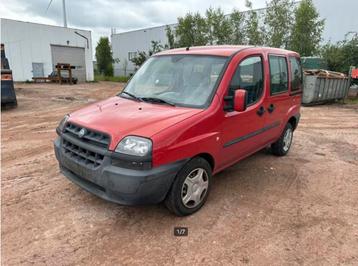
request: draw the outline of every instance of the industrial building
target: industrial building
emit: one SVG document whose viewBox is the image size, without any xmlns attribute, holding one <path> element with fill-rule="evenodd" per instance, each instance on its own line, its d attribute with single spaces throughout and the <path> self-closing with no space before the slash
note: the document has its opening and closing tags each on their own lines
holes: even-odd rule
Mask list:
<svg viewBox="0 0 358 266">
<path fill-rule="evenodd" d="M 1 43 L 4 43 L 7 57 L 11 68 L 13 72 L 13 77 L 15 81 L 21 81 L 32 80 L 33 77 L 42 77 L 47 76 L 53 72 L 57 63 L 63 63 L 70 64 L 76 68 L 72 72 L 79 82 L 90 81 L 94 80 L 93 66 L 93 62 L 91 31 L 70 28 L 33 23 L 6 19 L 1 19 Z"/>
<path fill-rule="evenodd" d="M 167 44 L 166 29 L 166 25 L 154 27 L 121 33 L 116 34 L 112 33 L 111 37 L 111 41 L 113 54 L 113 59 L 119 59 L 119 62 L 114 64 L 114 76 L 127 76 L 135 72 L 135 65 L 131 61 L 131 59 L 137 56 L 138 51 L 143 51 L 148 52 L 151 47 L 151 41 L 159 41 L 163 45 Z M 177 24 L 173 24 L 171 25 L 167 25 L 174 29 Z"/>
<path fill-rule="evenodd" d="M 131 58 L 135 57 L 139 51 L 143 51 L 148 52 L 151 47 L 151 41 L 159 41 L 163 46 L 167 44 L 166 29 L 166 25 L 154 27 L 120 33 L 116 33 L 112 30 L 111 40 L 114 59 L 119 59 L 119 62 L 114 64 L 114 74 L 118 76 L 121 75 L 128 75 L 135 72 L 135 67 L 131 60 Z M 356 18 L 356 8 L 351 8 L 357 5 L 356 0 L 345 0 L 344 4 L 340 1 L 314 0 L 313 1 L 322 19 L 325 19 L 325 26 L 323 34 L 323 41 L 326 42 L 331 41 L 336 42 L 344 39 L 346 33 L 353 32 L 358 30 L 358 21 Z M 257 9 L 258 17 L 263 17 L 260 13 L 265 11 L 265 9 Z M 174 29 L 177 24 L 168 25 Z M 295 5 L 300 4 L 297 1 Z M 177 19 L 173 18 L 173 22 Z"/>
</svg>

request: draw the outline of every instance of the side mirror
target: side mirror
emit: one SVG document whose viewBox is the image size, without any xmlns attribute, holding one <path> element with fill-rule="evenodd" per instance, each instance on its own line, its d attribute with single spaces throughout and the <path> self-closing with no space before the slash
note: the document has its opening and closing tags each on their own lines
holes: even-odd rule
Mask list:
<svg viewBox="0 0 358 266">
<path fill-rule="evenodd" d="M 247 91 L 242 89 L 237 89 L 239 90 L 235 90 L 234 101 L 234 110 L 238 112 L 242 112 L 246 110 L 247 106 Z"/>
</svg>

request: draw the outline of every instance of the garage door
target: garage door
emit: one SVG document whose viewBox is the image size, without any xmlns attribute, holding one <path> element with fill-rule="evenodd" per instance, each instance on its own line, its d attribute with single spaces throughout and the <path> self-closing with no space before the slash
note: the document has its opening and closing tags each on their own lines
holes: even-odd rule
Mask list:
<svg viewBox="0 0 358 266">
<path fill-rule="evenodd" d="M 79 82 L 83 82 L 86 81 L 86 77 L 85 54 L 85 49 L 80 47 L 71 47 L 65 46 L 51 45 L 52 58 L 53 68 L 55 71 L 55 67 L 57 63 L 72 64 L 70 65 L 75 67 L 76 68 L 72 70 L 72 75 L 77 78 Z"/>
</svg>

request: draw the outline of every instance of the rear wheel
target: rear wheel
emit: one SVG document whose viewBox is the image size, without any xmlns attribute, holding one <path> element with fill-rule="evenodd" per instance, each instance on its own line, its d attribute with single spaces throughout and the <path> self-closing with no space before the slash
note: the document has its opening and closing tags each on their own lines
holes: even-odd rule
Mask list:
<svg viewBox="0 0 358 266">
<path fill-rule="evenodd" d="M 278 140 L 270 146 L 273 154 L 279 156 L 283 156 L 287 154 L 290 148 L 292 143 L 293 133 L 293 128 L 291 124 L 292 123 L 287 123 L 287 124 L 282 134 Z"/>
<path fill-rule="evenodd" d="M 179 172 L 165 201 L 165 204 L 168 209 L 176 214 L 176 215 L 181 216 L 189 215 L 199 210 L 204 204 L 207 198 L 209 192 L 212 173 L 211 172 L 211 168 L 208 162 L 204 159 L 200 157 L 196 157 L 187 163 Z"/>
</svg>

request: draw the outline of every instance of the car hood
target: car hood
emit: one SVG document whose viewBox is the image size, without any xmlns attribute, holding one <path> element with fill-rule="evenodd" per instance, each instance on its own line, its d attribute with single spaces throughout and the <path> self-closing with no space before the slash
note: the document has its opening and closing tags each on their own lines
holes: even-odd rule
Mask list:
<svg viewBox="0 0 358 266">
<path fill-rule="evenodd" d="M 128 135 L 132 135 L 141 136 L 149 138 L 160 131 L 192 116 L 202 111 L 201 109 L 178 107 L 169 106 L 169 105 L 140 102 L 116 96 L 108 99 L 88 106 L 70 114 L 70 121 L 84 127 L 109 134 L 111 138 L 109 149 L 114 150 L 120 140 Z"/>
</svg>

